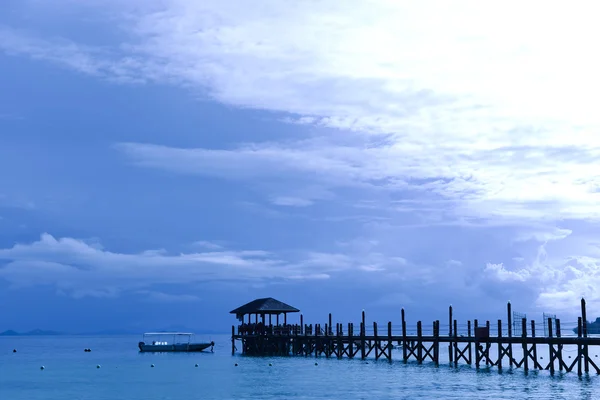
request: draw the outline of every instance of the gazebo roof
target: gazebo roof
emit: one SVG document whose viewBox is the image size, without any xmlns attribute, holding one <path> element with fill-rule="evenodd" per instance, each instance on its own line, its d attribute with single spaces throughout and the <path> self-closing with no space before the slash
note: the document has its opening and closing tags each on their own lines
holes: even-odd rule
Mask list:
<svg viewBox="0 0 600 400">
<path fill-rule="evenodd" d="M 230 313 L 239 317 L 248 314 L 275 314 L 299 312 L 300 310 L 282 302 L 270 297 L 268 298 L 262 298 L 254 300 L 231 311 Z"/>
</svg>

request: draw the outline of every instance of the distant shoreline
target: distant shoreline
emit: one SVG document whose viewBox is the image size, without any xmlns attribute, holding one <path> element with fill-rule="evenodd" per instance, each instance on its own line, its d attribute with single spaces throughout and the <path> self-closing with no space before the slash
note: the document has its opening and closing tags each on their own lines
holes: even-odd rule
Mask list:
<svg viewBox="0 0 600 400">
<path fill-rule="evenodd" d="M 63 332 L 47 330 L 36 329 L 31 331 L 21 332 L 13 330 L 7 330 L 0 333 L 0 337 L 10 337 L 43 336 L 108 336 L 131 335 L 140 335 L 145 332 L 137 332 L 126 330 L 108 330 L 104 331 L 76 333 L 70 332 Z M 226 330 L 222 332 L 213 331 L 191 330 L 186 330 L 186 332 L 191 332 L 200 335 L 212 335 L 227 334 Z M 159 329 L 161 330 L 146 330 L 149 332 L 162 332 L 166 333 L 173 332 L 172 330 Z"/>
</svg>

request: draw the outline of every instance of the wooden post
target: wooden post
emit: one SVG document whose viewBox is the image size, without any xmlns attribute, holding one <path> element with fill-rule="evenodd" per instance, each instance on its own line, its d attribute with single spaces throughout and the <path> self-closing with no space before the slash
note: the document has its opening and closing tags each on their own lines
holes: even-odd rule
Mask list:
<svg viewBox="0 0 600 400">
<path fill-rule="evenodd" d="M 336 323 L 337 337 L 337 355 L 340 359 L 343 355 L 344 350 L 342 338 L 342 327 L 341 323 Z"/>
<path fill-rule="evenodd" d="M 501 319 L 498 319 L 498 339 L 499 337 L 498 344 L 498 359 L 497 364 L 499 372 L 503 370 L 502 369 L 503 347 L 501 337 L 502 339 L 502 323 Z"/>
<path fill-rule="evenodd" d="M 353 345 L 353 328 L 352 323 L 348 323 L 348 332 L 349 354 L 350 358 L 353 358 L 354 356 Z"/>
<path fill-rule="evenodd" d="M 433 324 L 434 346 L 433 353 L 434 363 L 436 367 L 439 366 L 439 320 L 435 320 Z"/>
<path fill-rule="evenodd" d="M 537 352 L 537 346 L 535 342 L 535 340 L 532 345 L 533 347 L 534 369 L 535 368 L 537 368 L 538 361 Z M 532 338 L 534 338 L 536 337 L 535 326 L 535 321 L 533 320 L 531 320 L 531 328 Z"/>
<path fill-rule="evenodd" d="M 300 314 L 300 318 L 301 334 L 302 334 L 304 330 L 304 325 L 303 316 L 304 315 Z M 269 323 L 271 323 L 270 319 L 269 321 Z M 268 317 L 270 318 L 270 316 Z"/>
<path fill-rule="evenodd" d="M 231 339 L 232 347 L 232 355 L 236 354 L 235 353 L 235 327 L 236 326 L 232 325 L 232 335 Z"/>
<path fill-rule="evenodd" d="M 403 362 L 406 363 L 408 359 L 407 344 L 408 346 L 407 339 L 407 334 L 405 316 L 405 312 L 403 307 L 401 311 L 402 321 L 402 333 L 403 341 L 402 339 L 403 357 Z"/>
<path fill-rule="evenodd" d="M 587 339 L 587 323 L 586 306 L 586 302 L 583 297 L 581 300 L 581 306 L 582 324 L 582 329 L 583 337 Z M 589 372 L 589 357 L 588 359 L 589 351 L 588 344 L 586 339 L 583 346 L 584 368 L 586 374 L 590 373 Z"/>
<path fill-rule="evenodd" d="M 486 366 L 492 365 L 491 364 L 489 357 L 489 350 L 491 345 L 488 337 L 488 339 L 486 342 L 485 354 L 486 360 Z M 488 333 L 489 335 L 490 329 L 490 322 L 488 319 L 486 322 L 486 325 Z"/>
<path fill-rule="evenodd" d="M 525 372 L 528 372 L 529 368 L 528 363 L 528 358 L 529 358 L 527 354 L 528 349 L 527 342 L 527 323 L 526 318 L 522 318 L 522 345 L 524 361 L 523 360 L 524 366 L 524 367 Z"/>
<path fill-rule="evenodd" d="M 333 314 L 329 313 L 329 323 L 328 327 L 329 327 L 328 329 L 332 330 L 332 315 Z M 329 334 L 329 331 L 328 332 Z"/>
<path fill-rule="evenodd" d="M 481 356 L 480 349 L 480 345 L 479 338 L 476 333 L 475 336 L 475 343 L 474 341 L 475 347 L 475 351 L 476 355 L 475 359 L 476 369 L 479 369 L 480 365 Z M 475 332 L 477 332 L 478 324 L 478 320 L 474 318 L 473 324 L 474 322 L 474 328 Z"/>
<path fill-rule="evenodd" d="M 456 368 L 458 365 L 458 344 L 456 338 L 457 340 L 457 330 L 458 332 L 457 325 L 457 321 L 456 318 L 453 322 L 453 335 L 454 341 L 453 339 L 454 360 L 454 364 Z"/>
<path fill-rule="evenodd" d="M 417 337 L 418 335 L 417 352 L 418 364 L 421 364 L 423 360 L 423 356 L 422 335 L 422 325 L 421 321 L 418 321 L 417 324 Z"/>
<path fill-rule="evenodd" d="M 387 351 L 388 357 L 390 364 L 392 361 L 392 349 L 393 345 L 392 340 L 392 324 L 390 320 L 388 323 L 388 346 Z"/>
<path fill-rule="evenodd" d="M 453 338 L 453 328 L 452 330 L 453 324 L 453 309 L 451 304 L 449 307 L 449 338 Z M 448 347 L 449 361 L 451 364 L 453 361 L 453 348 L 452 342 L 450 339 Z"/>
<path fill-rule="evenodd" d="M 582 361 L 581 363 L 582 355 L 582 346 L 580 342 L 578 342 L 577 347 L 577 358 L 578 372 L 578 376 L 582 376 Z M 582 318 L 578 316 L 578 339 L 582 339 L 582 330 L 583 332 L 582 323 Z"/>
<path fill-rule="evenodd" d="M 471 365 L 472 365 L 472 344 L 470 341 L 468 344 L 468 364 Z M 468 337 L 470 338 L 472 336 L 471 331 L 471 322 L 469 319 L 467 322 Z"/>
<path fill-rule="evenodd" d="M 507 304 L 508 327 L 508 337 L 511 338 L 512 336 L 512 309 L 510 301 Z M 512 343 L 508 342 L 508 349 L 509 365 L 511 369 L 512 367 L 514 362 L 513 357 L 512 347 Z"/>
<path fill-rule="evenodd" d="M 361 332 L 360 331 L 361 339 L 361 359 L 365 360 L 366 356 L 366 349 L 365 347 L 366 343 L 365 339 L 366 333 L 366 321 L 365 312 L 363 309 L 362 313 Z"/>
<path fill-rule="evenodd" d="M 559 364 L 559 371 L 561 371 L 562 373 L 563 367 L 562 351 L 563 345 L 561 344 L 560 343 L 557 347 L 558 356 Z M 556 335 L 559 339 L 561 336 L 560 319 L 555 319 L 556 325 Z"/>
<path fill-rule="evenodd" d="M 374 340 L 375 351 L 376 361 L 379 357 L 379 353 L 378 349 L 380 348 L 380 345 L 378 337 L 377 323 L 375 322 L 373 322 Z"/>
<path fill-rule="evenodd" d="M 554 360 L 554 346 L 552 340 L 553 335 L 552 328 L 552 318 L 548 318 L 548 334 L 549 342 L 548 340 L 549 346 L 549 355 L 550 363 L 549 365 L 551 374 L 553 375 L 555 371 Z"/>
</svg>

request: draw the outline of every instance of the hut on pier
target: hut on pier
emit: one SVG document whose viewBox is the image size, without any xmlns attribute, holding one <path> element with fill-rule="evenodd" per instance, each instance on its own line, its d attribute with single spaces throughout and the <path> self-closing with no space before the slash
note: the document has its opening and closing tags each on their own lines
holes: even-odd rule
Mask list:
<svg viewBox="0 0 600 400">
<path fill-rule="evenodd" d="M 283 313 L 284 319 L 284 325 L 287 325 L 287 313 L 293 313 L 300 312 L 300 310 L 287 304 L 273 298 L 270 297 L 266 298 L 262 298 L 254 300 L 231 311 L 230 314 L 235 314 L 238 319 L 243 323 L 246 315 L 248 316 L 248 324 L 252 323 L 251 319 L 253 314 L 255 317 L 255 323 L 259 323 L 259 315 L 261 318 L 262 325 L 266 325 L 265 318 L 267 314 L 269 317 L 268 325 L 272 325 L 272 321 L 271 319 L 272 315 L 276 315 L 276 325 L 279 325 L 279 315 Z"/>
</svg>

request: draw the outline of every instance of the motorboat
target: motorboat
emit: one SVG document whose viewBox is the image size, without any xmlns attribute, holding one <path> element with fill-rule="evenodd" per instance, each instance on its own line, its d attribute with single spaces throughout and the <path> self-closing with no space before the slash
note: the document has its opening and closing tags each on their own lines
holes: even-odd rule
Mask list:
<svg viewBox="0 0 600 400">
<path fill-rule="evenodd" d="M 138 343 L 138 345 L 140 352 L 201 352 L 209 348 L 212 352 L 214 349 L 214 341 L 206 342 L 193 342 L 194 333 L 176 332 L 149 332 L 143 334 L 143 340 Z"/>
</svg>

